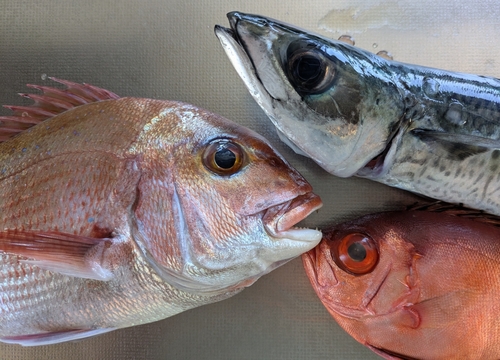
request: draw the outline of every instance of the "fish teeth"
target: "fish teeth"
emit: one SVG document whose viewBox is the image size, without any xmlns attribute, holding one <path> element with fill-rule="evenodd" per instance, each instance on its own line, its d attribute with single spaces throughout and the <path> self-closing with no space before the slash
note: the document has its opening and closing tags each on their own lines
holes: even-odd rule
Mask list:
<svg viewBox="0 0 500 360">
<path fill-rule="evenodd" d="M 279 238 L 287 238 L 291 240 L 303 241 L 308 242 L 314 242 L 318 243 L 322 238 L 322 233 L 321 231 L 308 228 L 293 228 L 288 230 L 279 232 L 278 235 Z"/>
</svg>

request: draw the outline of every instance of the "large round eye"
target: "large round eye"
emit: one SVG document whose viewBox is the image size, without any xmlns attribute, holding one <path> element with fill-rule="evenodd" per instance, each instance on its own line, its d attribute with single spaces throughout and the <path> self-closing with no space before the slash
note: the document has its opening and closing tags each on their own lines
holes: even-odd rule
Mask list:
<svg viewBox="0 0 500 360">
<path fill-rule="evenodd" d="M 344 270 L 355 275 L 361 275 L 369 273 L 374 269 L 378 262 L 379 256 L 378 249 L 374 241 L 367 235 L 359 233 L 353 233 L 345 236 L 339 243 L 332 247 L 332 256 L 337 265 Z"/>
<path fill-rule="evenodd" d="M 225 139 L 217 140 L 209 144 L 203 155 L 203 163 L 207 169 L 220 175 L 231 175 L 239 171 L 242 167 L 244 155 L 242 148 L 237 144 Z"/>
<path fill-rule="evenodd" d="M 299 48 L 288 55 L 286 68 L 287 76 L 298 93 L 302 95 L 309 94 L 316 94 L 321 93 L 330 88 L 333 82 L 335 73 L 334 65 L 318 48 Z"/>
</svg>

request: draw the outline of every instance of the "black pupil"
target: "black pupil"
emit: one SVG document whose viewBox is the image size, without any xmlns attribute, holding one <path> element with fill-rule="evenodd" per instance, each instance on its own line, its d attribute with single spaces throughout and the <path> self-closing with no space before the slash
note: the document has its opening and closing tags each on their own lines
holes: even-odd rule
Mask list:
<svg viewBox="0 0 500 360">
<path fill-rule="evenodd" d="M 236 156 L 233 152 L 226 148 L 220 148 L 215 154 L 214 158 L 216 165 L 223 169 L 229 169 L 233 167 L 236 161 Z"/>
<path fill-rule="evenodd" d="M 305 83 L 316 82 L 318 77 L 322 76 L 322 68 L 320 59 L 314 56 L 310 55 L 304 55 L 297 59 L 294 65 L 295 73 L 296 78 Z"/>
<path fill-rule="evenodd" d="M 350 245 L 347 250 L 349 257 L 353 260 L 357 262 L 359 262 L 363 261 L 366 257 L 367 253 L 365 248 L 362 243 L 356 242 Z"/>
</svg>

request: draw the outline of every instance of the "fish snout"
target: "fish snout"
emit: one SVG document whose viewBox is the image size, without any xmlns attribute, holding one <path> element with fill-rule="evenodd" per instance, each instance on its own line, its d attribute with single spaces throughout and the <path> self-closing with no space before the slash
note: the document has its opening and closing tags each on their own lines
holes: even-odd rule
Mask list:
<svg viewBox="0 0 500 360">
<path fill-rule="evenodd" d="M 238 26 L 247 28 L 252 29 L 252 33 L 256 35 L 262 35 L 268 32 L 267 28 L 269 27 L 269 21 L 265 18 L 255 15 L 247 14 L 236 11 L 227 13 L 227 16 L 231 29 L 238 35 Z"/>
<path fill-rule="evenodd" d="M 293 240 L 320 241 L 322 234 L 317 230 L 293 228 L 296 224 L 304 219 L 322 206 L 322 202 L 319 196 L 311 192 L 309 192 L 284 203 L 276 205 L 266 210 L 262 220 L 266 231 L 272 238 L 288 238 Z"/>
<path fill-rule="evenodd" d="M 286 82 L 281 65 L 281 60 L 273 49 L 275 40 L 284 34 L 281 28 L 275 26 L 275 23 L 270 19 L 260 17 L 255 15 L 250 15 L 236 12 L 228 14 L 229 23 L 236 41 L 240 44 L 251 61 L 252 66 L 268 96 L 275 100 L 282 101 L 290 101 L 291 85 Z"/>
</svg>

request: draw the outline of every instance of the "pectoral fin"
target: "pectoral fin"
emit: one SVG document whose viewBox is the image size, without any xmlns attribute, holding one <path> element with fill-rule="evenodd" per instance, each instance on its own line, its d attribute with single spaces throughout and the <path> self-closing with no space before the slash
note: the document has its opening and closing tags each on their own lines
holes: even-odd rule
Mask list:
<svg viewBox="0 0 500 360">
<path fill-rule="evenodd" d="M 77 329 L 64 331 L 25 335 L 0 338 L 0 342 L 12 344 L 18 344 L 24 346 L 29 346 L 50 345 L 68 341 L 78 340 L 102 334 L 115 330 L 115 328 L 104 328 L 100 329 Z"/>
<path fill-rule="evenodd" d="M 66 275 L 85 278 L 105 281 L 111 279 L 112 273 L 102 265 L 102 261 L 104 253 L 111 245 L 114 240 L 107 238 L 93 238 L 70 234 L 54 232 L 44 232 L 22 231 L 13 230 L 0 232 L 0 251 L 7 253 L 21 256 L 27 258 L 21 262 L 37 266 L 41 268 Z"/>
<path fill-rule="evenodd" d="M 438 131 L 417 129 L 411 132 L 411 134 L 417 137 L 422 141 L 429 144 L 437 151 L 441 150 L 440 154 L 443 155 L 452 160 L 456 160 L 460 161 L 465 159 L 470 156 L 485 152 L 491 149 L 500 149 L 500 140 L 492 139 L 472 135 L 460 134 L 452 134 Z"/>
</svg>

